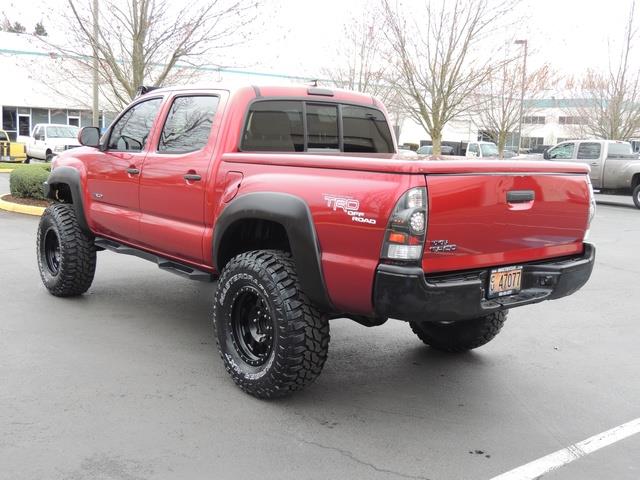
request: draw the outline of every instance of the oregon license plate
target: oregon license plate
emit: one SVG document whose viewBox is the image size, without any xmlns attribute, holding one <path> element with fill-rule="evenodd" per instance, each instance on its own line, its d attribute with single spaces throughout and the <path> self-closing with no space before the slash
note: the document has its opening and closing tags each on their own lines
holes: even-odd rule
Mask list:
<svg viewBox="0 0 640 480">
<path fill-rule="evenodd" d="M 491 270 L 489 284 L 488 298 L 491 298 L 515 294 L 520 291 L 521 285 L 523 266 L 511 266 Z"/>
</svg>

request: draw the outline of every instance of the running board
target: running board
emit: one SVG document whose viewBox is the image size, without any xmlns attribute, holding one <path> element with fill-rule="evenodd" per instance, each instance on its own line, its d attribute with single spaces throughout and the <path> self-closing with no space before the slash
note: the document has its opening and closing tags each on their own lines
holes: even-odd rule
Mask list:
<svg viewBox="0 0 640 480">
<path fill-rule="evenodd" d="M 192 280 L 209 282 L 214 280 L 215 276 L 208 272 L 171 260 L 156 255 L 152 253 L 122 244 L 112 240 L 100 237 L 95 237 L 94 245 L 100 249 L 105 249 L 117 253 L 134 256 L 151 261 L 156 263 L 160 269 L 173 273 Z"/>
</svg>

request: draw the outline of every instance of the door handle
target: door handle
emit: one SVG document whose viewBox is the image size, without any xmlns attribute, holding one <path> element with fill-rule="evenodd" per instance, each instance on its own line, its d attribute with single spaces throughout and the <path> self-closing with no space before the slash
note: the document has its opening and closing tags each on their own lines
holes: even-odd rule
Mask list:
<svg viewBox="0 0 640 480">
<path fill-rule="evenodd" d="M 589 165 L 594 166 L 599 166 L 599 163 L 597 162 L 593 162 Z"/>
<path fill-rule="evenodd" d="M 138 175 L 140 172 L 140 170 L 136 168 L 132 167 L 126 169 L 127 173 L 131 175 Z"/>
<path fill-rule="evenodd" d="M 524 190 L 516 191 L 518 190 L 507 191 L 507 203 L 524 203 L 534 201 L 535 197 L 535 192 L 531 190 Z"/>
<path fill-rule="evenodd" d="M 193 173 L 188 173 L 184 175 L 183 174 L 183 178 L 188 181 L 200 181 L 201 179 L 201 175 Z"/>
</svg>

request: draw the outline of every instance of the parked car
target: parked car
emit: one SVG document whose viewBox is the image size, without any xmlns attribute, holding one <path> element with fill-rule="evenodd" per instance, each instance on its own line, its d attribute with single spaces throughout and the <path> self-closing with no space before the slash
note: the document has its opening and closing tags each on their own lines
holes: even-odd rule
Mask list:
<svg viewBox="0 0 640 480">
<path fill-rule="evenodd" d="M 433 150 L 433 146 L 431 145 L 425 145 L 418 148 L 417 153 L 417 154 L 422 155 L 432 155 Z M 445 145 L 441 145 L 441 154 L 444 155 L 454 155 L 454 148 L 450 146 Z"/>
<path fill-rule="evenodd" d="M 6 131 L 0 129 L 0 161 L 5 162 L 23 162 L 26 160 L 25 145 L 24 143 L 16 142 L 12 142 Z"/>
<path fill-rule="evenodd" d="M 136 98 L 101 137 L 96 127 L 84 127 L 79 137 L 83 147 L 66 151 L 55 159 L 44 192 L 54 203 L 41 216 L 37 237 L 37 260 L 42 282 L 51 294 L 61 297 L 77 296 L 89 290 L 95 274 L 97 252 L 104 249 L 152 260 L 162 269 L 195 280 L 219 280 L 213 296 L 212 318 L 218 349 L 227 372 L 242 390 L 261 399 L 287 395 L 314 381 L 324 367 L 329 345 L 329 319 L 349 318 L 367 327 L 380 326 L 390 318 L 407 321 L 418 338 L 435 349 L 457 353 L 485 345 L 499 333 L 509 309 L 571 295 L 586 283 L 594 265 L 595 248 L 584 240 L 595 211 L 586 166 L 574 163 L 432 160 L 399 158 L 384 106 L 367 94 L 291 85 L 278 87 L 208 88 L 162 88 Z"/>
<path fill-rule="evenodd" d="M 36 124 L 26 145 L 26 160 L 28 164 L 31 159 L 37 159 L 50 162 L 54 156 L 60 154 L 66 150 L 80 146 L 77 137 L 79 132 L 79 128 L 71 125 L 57 124 Z"/>
<path fill-rule="evenodd" d="M 416 152 L 408 148 L 398 147 L 398 155 L 400 155 L 404 157 L 417 157 L 418 155 Z"/>
<path fill-rule="evenodd" d="M 546 151 L 544 155 L 544 159 L 575 162 L 588 164 L 591 168 L 590 177 L 593 188 L 602 192 L 625 195 L 631 194 L 636 207 L 640 209 L 640 161 L 637 154 L 632 152 L 632 147 L 629 142 L 609 140 L 574 140 L 560 143 Z"/>
</svg>

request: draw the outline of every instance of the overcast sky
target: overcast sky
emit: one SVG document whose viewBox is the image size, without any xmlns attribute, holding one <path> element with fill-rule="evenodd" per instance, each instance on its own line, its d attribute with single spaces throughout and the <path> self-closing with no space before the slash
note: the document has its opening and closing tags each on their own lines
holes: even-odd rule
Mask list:
<svg viewBox="0 0 640 480">
<path fill-rule="evenodd" d="M 263 0 L 260 26 L 256 27 L 252 42 L 245 47 L 237 49 L 226 58 L 224 63 L 257 71 L 292 75 L 319 76 L 323 66 L 329 65 L 336 60 L 336 52 L 345 23 L 355 14 L 369 11 L 368 5 L 374 4 L 376 0 Z M 531 54 L 529 60 L 532 66 L 549 61 L 555 69 L 567 74 L 579 74 L 587 68 L 606 64 L 609 42 L 616 43 L 620 41 L 631 0 L 523 0 L 522 11 L 529 17 L 524 25 L 514 26 L 512 35 L 528 39 Z M 59 15 L 66 8 L 67 0 L 0 0 L 0 11 L 7 13 L 12 20 L 18 19 L 30 32 L 37 21 L 42 20 L 50 34 L 60 26 Z M 496 36 L 505 36 L 505 32 L 496 32 Z"/>
</svg>

